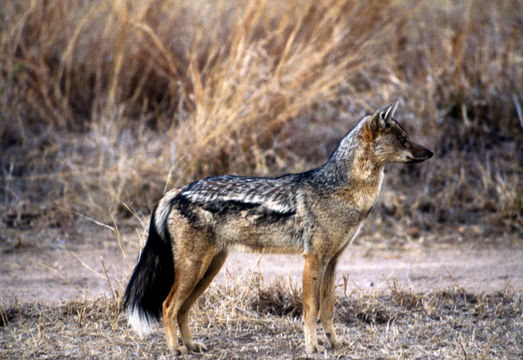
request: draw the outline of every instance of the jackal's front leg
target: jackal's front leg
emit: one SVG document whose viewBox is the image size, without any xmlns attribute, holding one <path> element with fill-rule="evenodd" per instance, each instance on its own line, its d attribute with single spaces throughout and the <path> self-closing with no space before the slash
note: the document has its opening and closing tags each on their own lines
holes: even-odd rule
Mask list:
<svg viewBox="0 0 523 360">
<path fill-rule="evenodd" d="M 346 344 L 346 342 L 337 338 L 334 327 L 334 314 L 335 292 L 335 273 L 338 257 L 336 256 L 329 262 L 325 270 L 324 276 L 321 285 L 320 314 L 320 319 L 326 335 L 332 348 L 336 348 Z"/>
<path fill-rule="evenodd" d="M 320 292 L 321 281 L 323 273 L 323 267 L 318 258 L 313 255 L 305 255 L 305 262 L 303 276 L 303 298 L 304 320 L 305 346 L 308 354 L 315 352 L 321 353 L 325 350 L 318 344 L 316 330 L 316 324 L 318 316 Z"/>
</svg>

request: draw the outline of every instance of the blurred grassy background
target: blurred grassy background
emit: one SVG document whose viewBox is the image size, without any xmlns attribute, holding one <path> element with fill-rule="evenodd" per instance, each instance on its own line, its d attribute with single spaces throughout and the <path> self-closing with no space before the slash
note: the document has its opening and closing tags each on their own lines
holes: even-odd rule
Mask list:
<svg viewBox="0 0 523 360">
<path fill-rule="evenodd" d="M 361 2 L 353 0 L 236 1 L 114 0 L 71 1 L 63 0 L 31 1 L 2 1 L 0 15 L 0 228 L 15 230 L 38 227 L 73 228 L 79 213 L 100 221 L 135 224 L 146 215 L 165 190 L 209 175 L 228 173 L 243 175 L 271 175 L 302 171 L 322 163 L 347 131 L 364 115 L 397 97 L 403 101 L 397 117 L 420 142 L 435 150 L 435 157 L 423 165 L 389 166 L 380 203 L 362 235 L 366 236 L 441 239 L 441 235 L 456 234 L 452 239 L 499 238 L 522 234 L 523 102 L 523 3 L 516 0 L 491 1 L 475 0 L 398 0 Z"/>
</svg>

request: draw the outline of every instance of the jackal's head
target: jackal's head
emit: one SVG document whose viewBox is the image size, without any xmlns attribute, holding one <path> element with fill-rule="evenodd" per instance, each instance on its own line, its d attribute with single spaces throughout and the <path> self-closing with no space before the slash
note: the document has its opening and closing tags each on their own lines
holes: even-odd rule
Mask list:
<svg viewBox="0 0 523 360">
<path fill-rule="evenodd" d="M 399 123 L 394 120 L 394 114 L 398 105 L 398 100 L 376 111 L 373 115 L 366 119 L 362 131 L 362 139 L 370 146 L 371 150 L 377 161 L 383 164 L 390 163 L 412 163 L 424 161 L 432 157 L 433 152 L 422 146 L 411 141 L 407 132 Z"/>
</svg>

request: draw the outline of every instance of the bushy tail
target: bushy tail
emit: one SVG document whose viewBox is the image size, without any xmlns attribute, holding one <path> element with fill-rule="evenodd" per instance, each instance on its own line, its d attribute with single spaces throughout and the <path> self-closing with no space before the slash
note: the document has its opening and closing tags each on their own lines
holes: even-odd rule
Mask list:
<svg viewBox="0 0 523 360">
<path fill-rule="evenodd" d="M 171 241 L 168 233 L 160 234 L 155 221 L 156 207 L 151 217 L 148 239 L 141 253 L 139 261 L 135 268 L 127 286 L 123 299 L 123 308 L 127 313 L 129 325 L 141 336 L 145 333 L 149 332 L 152 323 L 159 321 L 162 311 L 162 305 L 170 290 L 174 281 L 174 265 Z M 166 221 L 166 219 L 161 219 L 161 221 Z"/>
</svg>

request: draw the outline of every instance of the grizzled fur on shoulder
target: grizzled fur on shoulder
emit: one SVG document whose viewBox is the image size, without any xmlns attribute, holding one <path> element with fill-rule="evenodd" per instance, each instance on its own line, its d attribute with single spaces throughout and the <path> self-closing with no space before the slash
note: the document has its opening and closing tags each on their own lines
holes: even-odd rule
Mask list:
<svg viewBox="0 0 523 360">
<path fill-rule="evenodd" d="M 236 249 L 261 252 L 302 254 L 305 259 L 303 278 L 305 349 L 307 353 L 323 351 L 317 342 L 316 323 L 319 318 L 331 347 L 341 346 L 345 343 L 337 339 L 333 323 L 335 267 L 340 254 L 356 236 L 364 219 L 368 216 L 379 194 L 382 185 L 384 165 L 392 163 L 421 162 L 433 156 L 431 151 L 412 142 L 404 128 L 393 119 L 398 103 L 394 102 L 362 119 L 341 141 L 338 147 L 322 166 L 300 174 L 289 174 L 278 177 L 248 177 L 225 175 L 206 178 L 168 192 L 160 201 L 152 216 L 149 237 L 126 291 L 124 306 L 128 309 L 131 325 L 140 329 L 140 322 L 147 324 L 159 316 L 159 304 L 162 303 L 162 316 L 169 348 L 181 352 L 206 350 L 205 345 L 194 342 L 188 323 L 188 310 L 217 274 L 230 251 Z M 175 321 L 177 321 L 183 345 L 178 344 Z"/>
</svg>

